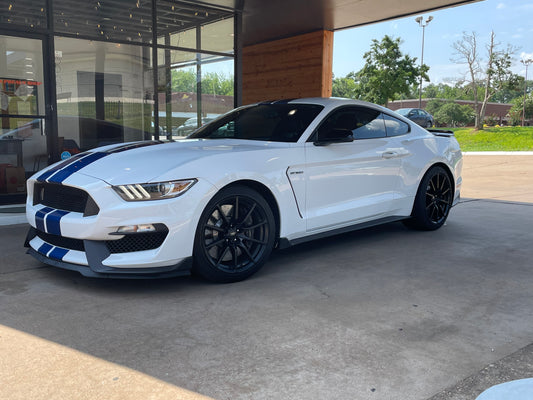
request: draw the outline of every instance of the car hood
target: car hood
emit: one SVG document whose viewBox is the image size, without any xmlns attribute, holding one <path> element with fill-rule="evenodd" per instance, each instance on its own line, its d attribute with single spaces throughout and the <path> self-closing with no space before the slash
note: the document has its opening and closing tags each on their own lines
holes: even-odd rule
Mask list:
<svg viewBox="0 0 533 400">
<path fill-rule="evenodd" d="M 220 168 L 220 158 L 224 159 L 224 168 L 229 167 L 228 160 L 233 159 L 238 152 L 240 159 L 244 152 L 256 152 L 270 148 L 288 147 L 287 143 L 280 143 L 226 139 L 189 139 L 173 142 L 141 142 L 117 146 L 95 149 L 91 152 L 106 153 L 102 157 L 80 169 L 78 173 L 100 179 L 112 185 L 153 182 L 162 181 L 172 175 L 172 179 L 195 178 L 204 170 L 212 168 Z M 180 171 L 179 176 L 171 172 L 179 167 Z M 254 159 L 257 160 L 257 156 L 253 155 Z"/>
</svg>

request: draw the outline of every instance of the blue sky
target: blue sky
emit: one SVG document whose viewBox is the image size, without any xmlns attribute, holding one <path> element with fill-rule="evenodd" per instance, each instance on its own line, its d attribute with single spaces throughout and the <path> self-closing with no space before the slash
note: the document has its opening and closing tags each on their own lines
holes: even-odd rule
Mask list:
<svg viewBox="0 0 533 400">
<path fill-rule="evenodd" d="M 476 3 L 423 14 L 425 20 L 430 14 L 434 18 L 425 29 L 424 63 L 430 67 L 429 76 L 432 83 L 453 83 L 455 79 L 463 77 L 467 67 L 451 61 L 454 51 L 451 44 L 461 39 L 463 32 L 475 32 L 478 36 L 478 43 L 482 45 L 482 57 L 486 58 L 485 46 L 488 42 L 491 30 L 495 32 L 497 41 L 504 47 L 510 44 L 518 48 L 514 59 L 513 71 L 524 76 L 525 68 L 520 62 L 520 58 L 533 58 L 533 0 L 485 0 Z M 386 35 L 402 38 L 401 51 L 415 58 L 420 62 L 422 35 L 422 29 L 415 21 L 416 15 L 409 17 L 335 32 L 334 37 L 333 72 L 336 77 L 343 77 L 352 71 L 359 71 L 364 65 L 363 54 L 369 50 L 372 39 L 380 40 Z M 528 78 L 533 77 L 532 70 L 528 69 Z"/>
</svg>

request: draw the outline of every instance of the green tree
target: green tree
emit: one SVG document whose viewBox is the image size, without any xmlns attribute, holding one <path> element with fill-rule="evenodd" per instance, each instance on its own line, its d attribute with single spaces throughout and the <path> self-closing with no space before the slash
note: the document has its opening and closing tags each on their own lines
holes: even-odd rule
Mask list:
<svg viewBox="0 0 533 400">
<path fill-rule="evenodd" d="M 447 101 L 443 99 L 433 99 L 428 101 L 426 105 L 425 110 L 434 116 L 439 110 Z"/>
<path fill-rule="evenodd" d="M 495 33 L 492 31 L 490 36 L 489 43 L 486 47 L 487 51 L 487 59 L 482 67 L 483 61 L 480 54 L 478 41 L 475 31 L 471 34 L 463 33 L 463 38 L 453 44 L 455 58 L 453 61 L 460 64 L 466 64 L 468 67 L 468 77 L 467 81 L 472 90 L 474 103 L 474 107 L 476 114 L 475 123 L 476 129 L 482 130 L 486 111 L 487 104 L 491 98 L 510 84 L 515 85 L 520 81 L 510 70 L 512 59 L 515 49 L 508 45 L 506 49 L 501 49 L 499 43 L 495 42 Z M 480 98 L 482 100 L 480 106 L 479 103 Z M 479 92 L 482 92 L 481 97 Z"/>
<path fill-rule="evenodd" d="M 204 74 L 202 81 L 202 94 L 208 94 L 221 95 L 232 96 L 234 93 L 234 81 L 233 76 L 227 76 L 223 73 L 213 72 L 209 72 Z"/>
<path fill-rule="evenodd" d="M 490 101 L 501 103 L 511 103 L 514 99 L 518 98 L 523 97 L 524 91 L 524 77 L 516 75 L 514 75 L 512 80 L 503 82 L 502 89 L 495 94 Z M 528 80 L 528 86 L 532 85 L 533 83 Z"/>
<path fill-rule="evenodd" d="M 208 72 L 202 75 L 202 93 L 206 94 L 223 95 L 232 96 L 234 92 L 234 81 L 233 76 L 227 76 L 223 73 L 215 72 Z M 172 71 L 172 92 L 181 92 L 196 93 L 197 89 L 197 77 L 195 69 L 176 69 Z"/>
<path fill-rule="evenodd" d="M 196 93 L 196 71 L 193 69 L 173 69 L 171 73 L 172 85 L 172 92 L 181 92 Z"/>
<path fill-rule="evenodd" d="M 421 76 L 424 80 L 429 81 L 427 74 L 429 67 L 425 64 L 421 66 L 416 66 L 416 58 L 412 58 L 407 55 L 403 55 L 400 50 L 401 38 L 392 38 L 387 35 L 380 41 L 373 39 L 370 51 L 364 54 L 365 64 L 363 68 L 355 75 L 355 81 L 359 84 L 357 93 L 361 99 L 387 106 L 389 100 L 394 100 L 402 94 L 410 94 L 410 85 L 414 85 L 419 81 Z"/>
<path fill-rule="evenodd" d="M 513 105 L 509 112 L 510 119 L 510 123 L 514 126 L 521 125 L 524 109 L 524 96 L 517 98 L 513 101 Z M 530 94 L 526 96 L 525 103 L 525 119 L 528 120 L 533 118 L 533 95 Z"/>
<path fill-rule="evenodd" d="M 474 100 L 472 89 L 469 85 L 465 85 L 464 82 L 459 82 L 452 86 L 444 83 L 434 84 L 430 84 L 426 86 L 423 90 L 423 98 L 434 98 L 450 100 Z M 484 90 L 478 86 L 477 90 L 478 92 Z"/>
<path fill-rule="evenodd" d="M 441 105 L 435 114 L 433 114 L 435 119 L 438 124 L 443 124 L 454 127 L 459 126 L 463 126 L 468 124 L 474 121 L 475 117 L 475 112 L 470 106 L 466 105 L 461 105 L 454 102 L 446 102 Z"/>
<path fill-rule="evenodd" d="M 347 77 L 337 78 L 334 77 L 332 84 L 332 96 L 334 97 L 353 98 L 357 98 L 356 82 L 353 78 L 353 73 L 351 73 L 346 76 Z"/>
</svg>

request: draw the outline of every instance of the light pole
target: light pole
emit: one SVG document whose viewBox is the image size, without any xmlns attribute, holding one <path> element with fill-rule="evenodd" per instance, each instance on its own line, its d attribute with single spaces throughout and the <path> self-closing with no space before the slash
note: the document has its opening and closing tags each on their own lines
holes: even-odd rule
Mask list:
<svg viewBox="0 0 533 400">
<path fill-rule="evenodd" d="M 423 17 L 424 16 L 420 16 L 415 19 L 415 20 L 419 25 L 422 29 L 422 43 L 421 58 L 421 62 L 420 64 L 422 68 L 424 56 L 424 44 L 425 32 L 425 28 L 433 19 L 434 18 L 430 15 L 424 22 Z M 420 76 L 419 93 L 419 108 L 422 108 L 421 103 L 422 105 L 422 75 Z"/>
<path fill-rule="evenodd" d="M 523 59 L 522 58 L 521 63 L 525 65 L 526 70 L 525 72 L 524 91 L 523 107 L 522 114 L 522 127 L 524 127 L 525 121 L 525 107 L 527 91 L 527 76 L 529 64 L 533 63 L 533 59 L 527 59 Z"/>
</svg>

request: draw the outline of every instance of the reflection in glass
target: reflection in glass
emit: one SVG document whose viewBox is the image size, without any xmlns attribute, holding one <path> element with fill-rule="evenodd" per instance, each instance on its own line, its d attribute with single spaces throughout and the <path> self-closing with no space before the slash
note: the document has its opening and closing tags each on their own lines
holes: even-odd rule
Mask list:
<svg viewBox="0 0 533 400">
<path fill-rule="evenodd" d="M 12 0 L 10 1 L 4 1 L 0 2 L 0 26 L 18 25 L 23 26 L 26 30 L 30 31 L 36 28 L 46 28 L 47 24 L 46 0 Z"/>
<path fill-rule="evenodd" d="M 109 144 L 148 139 L 152 139 L 153 129 L 152 113 L 153 105 L 153 84 L 151 68 L 151 51 L 146 47 L 57 37 L 55 41 L 56 55 L 56 79 L 59 144 L 59 151 L 64 158 L 77 152 Z"/>
<path fill-rule="evenodd" d="M 58 32 L 72 34 L 77 36 L 93 38 L 99 40 L 121 40 L 131 42 L 152 43 L 152 2 L 145 0 L 110 0 L 88 1 L 60 0 L 54 0 L 54 29 Z"/>
<path fill-rule="evenodd" d="M 43 167 L 47 164 L 47 157 L 46 138 L 44 128 L 44 89 L 42 55 L 42 44 L 40 40 L 18 38 L 0 35 L 0 165 L 0 203 L 19 200 L 6 200 L 25 193 L 25 184 L 26 176 Z"/>
<path fill-rule="evenodd" d="M 158 87 L 160 138 L 174 139 L 183 138 L 191 133 L 199 127 L 234 108 L 234 96 L 233 91 L 234 81 L 233 77 L 234 63 L 232 58 L 190 52 L 159 49 L 158 54 L 158 74 L 159 80 Z M 199 90 L 201 94 L 200 99 L 198 95 Z"/>
<path fill-rule="evenodd" d="M 225 53 L 233 53 L 234 41 L 234 18 L 228 18 L 214 23 L 203 25 L 201 28 L 201 44 L 202 50 L 215 51 Z"/>
</svg>

